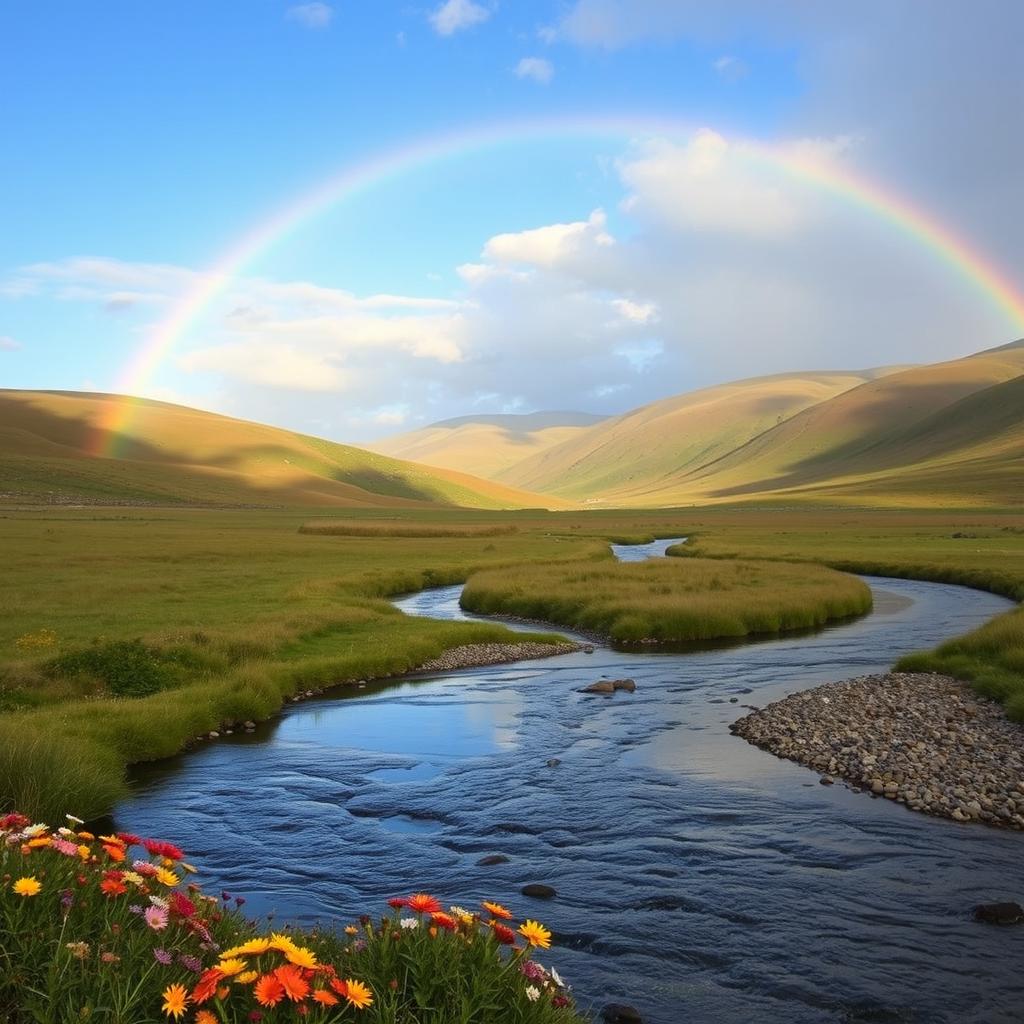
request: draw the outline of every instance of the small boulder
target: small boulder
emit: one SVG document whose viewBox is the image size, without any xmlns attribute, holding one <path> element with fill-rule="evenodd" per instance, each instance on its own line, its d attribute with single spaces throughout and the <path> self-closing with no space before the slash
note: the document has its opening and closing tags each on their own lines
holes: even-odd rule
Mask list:
<svg viewBox="0 0 1024 1024">
<path fill-rule="evenodd" d="M 633 1007 L 625 1004 L 609 1003 L 604 1006 L 601 1011 L 601 1018 L 608 1024 L 642 1024 L 642 1018 L 637 1010 Z"/>
<path fill-rule="evenodd" d="M 615 690 L 614 682 L 610 680 L 600 680 L 582 689 L 580 692 L 584 693 L 605 694 L 612 694 Z"/>
<path fill-rule="evenodd" d="M 476 863 L 477 866 L 492 866 L 509 862 L 509 858 L 507 856 L 498 854 L 483 856 Z"/>
<path fill-rule="evenodd" d="M 981 922 L 999 925 L 1010 925 L 1024 923 L 1024 907 L 1015 902 L 1002 902 L 978 905 L 974 909 L 974 920 Z"/>
<path fill-rule="evenodd" d="M 556 890 L 552 887 L 544 884 L 536 883 L 530 883 L 522 887 L 520 891 L 522 895 L 539 899 L 549 899 L 554 898 L 557 894 Z"/>
<path fill-rule="evenodd" d="M 546 761 L 546 766 L 550 768 L 554 768 L 562 764 L 561 759 L 557 758 L 551 758 Z"/>
<path fill-rule="evenodd" d="M 256 726 L 255 722 L 251 720 L 247 720 L 243 723 L 243 727 L 247 730 L 255 730 Z"/>
<path fill-rule="evenodd" d="M 636 691 L 636 684 L 634 680 L 630 678 L 613 680 L 613 686 L 616 691 L 621 690 L 632 693 Z"/>
</svg>

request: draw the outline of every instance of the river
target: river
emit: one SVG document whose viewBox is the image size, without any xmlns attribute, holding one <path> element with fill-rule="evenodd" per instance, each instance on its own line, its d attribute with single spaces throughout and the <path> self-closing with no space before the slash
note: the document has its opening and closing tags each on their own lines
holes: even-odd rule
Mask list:
<svg viewBox="0 0 1024 1024">
<path fill-rule="evenodd" d="M 818 784 L 817 775 L 733 738 L 727 726 L 749 704 L 761 706 L 797 689 L 888 668 L 898 656 L 967 631 L 1013 605 L 1000 597 L 949 585 L 868 577 L 876 602 L 871 615 L 803 636 L 675 652 L 610 649 L 350 689 L 289 707 L 252 734 L 228 736 L 197 751 L 138 769 L 131 798 L 115 809 L 118 828 L 174 840 L 200 864 L 208 888 L 245 895 L 249 911 L 301 922 L 380 912 L 387 897 L 423 890 L 465 906 L 490 897 L 553 928 L 557 947 L 544 957 L 572 984 L 583 1009 L 612 1001 L 631 1003 L 653 1024 L 800 1024 L 874 1022 L 1005 1024 L 1024 1020 L 1024 929 L 998 929 L 971 921 L 973 904 L 1024 896 L 1024 836 L 920 816 L 888 801 Z M 471 619 L 458 606 L 459 587 L 444 587 L 395 601 L 408 614 Z M 577 692 L 600 676 L 635 678 L 638 690 L 606 698 Z M 559 891 L 550 903 L 517 895 L 526 882 L 545 882 Z M 616 550 L 631 560 L 664 553 L 664 542 Z M 477 859 L 495 852 L 511 858 L 507 864 L 479 868 Z"/>
</svg>

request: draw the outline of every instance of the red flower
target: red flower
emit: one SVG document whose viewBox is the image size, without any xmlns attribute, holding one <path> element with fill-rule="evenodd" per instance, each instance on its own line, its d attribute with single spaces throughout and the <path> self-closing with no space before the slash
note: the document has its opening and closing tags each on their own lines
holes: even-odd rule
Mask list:
<svg viewBox="0 0 1024 1024">
<path fill-rule="evenodd" d="M 121 879 L 119 878 L 105 878 L 100 884 L 100 889 L 109 897 L 120 895 L 127 892 L 127 888 Z"/>
<path fill-rule="evenodd" d="M 210 999 L 216 991 L 219 982 L 224 976 L 224 972 L 215 967 L 207 970 L 201 975 L 191 994 L 192 1000 L 197 1004 L 201 1004 Z"/>
<path fill-rule="evenodd" d="M 310 987 L 301 970 L 293 965 L 287 964 L 279 967 L 273 972 L 275 977 L 281 984 L 288 999 L 294 1002 L 301 1002 L 309 993 Z"/>
<path fill-rule="evenodd" d="M 285 990 L 280 981 L 272 974 L 263 975 L 254 985 L 254 997 L 260 1005 L 268 1007 L 276 1006 L 285 996 Z"/>
<path fill-rule="evenodd" d="M 408 901 L 403 898 L 392 898 L 387 901 L 390 906 L 396 910 L 401 909 L 407 906 Z"/>
<path fill-rule="evenodd" d="M 149 840 L 142 840 L 141 844 L 147 851 L 150 855 L 164 857 L 174 860 L 182 860 L 185 854 L 177 847 L 172 844 L 162 841 L 147 839 Z"/>
<path fill-rule="evenodd" d="M 457 923 L 453 917 L 443 912 L 436 912 L 431 915 L 432 922 L 437 925 L 449 931 L 453 932 L 457 930 Z"/>
<path fill-rule="evenodd" d="M 552 998 L 552 1005 L 557 1008 L 567 1007 L 570 1003 L 570 1001 L 565 995 L 557 995 Z"/>
<path fill-rule="evenodd" d="M 139 846 L 143 844 L 141 838 L 133 834 L 124 832 L 119 832 L 115 834 L 126 846 L 130 846 L 134 845 Z"/>
<path fill-rule="evenodd" d="M 514 945 L 516 940 L 516 934 L 509 928 L 497 922 L 493 922 L 492 927 L 495 936 L 499 943 L 507 945 Z"/>
<path fill-rule="evenodd" d="M 30 823 L 30 819 L 18 813 L 10 813 L 0 818 L 0 829 L 17 828 L 26 828 Z"/>
<path fill-rule="evenodd" d="M 338 994 L 344 998 L 347 998 L 348 992 L 347 982 L 339 978 L 332 978 L 330 981 L 330 985 Z"/>
<path fill-rule="evenodd" d="M 435 898 L 423 893 L 417 893 L 407 899 L 407 905 L 409 909 L 417 913 L 433 913 L 441 910 L 441 903 Z"/>
<path fill-rule="evenodd" d="M 175 890 L 170 893 L 169 900 L 169 906 L 171 911 L 185 918 L 190 918 L 195 915 L 197 909 L 194 903 L 185 896 L 179 890 Z"/>
</svg>

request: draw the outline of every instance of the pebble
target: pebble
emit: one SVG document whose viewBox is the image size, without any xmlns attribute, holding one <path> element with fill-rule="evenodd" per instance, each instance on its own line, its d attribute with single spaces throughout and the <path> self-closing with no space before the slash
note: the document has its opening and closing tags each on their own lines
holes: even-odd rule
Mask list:
<svg viewBox="0 0 1024 1024">
<path fill-rule="evenodd" d="M 1008 721 L 1001 705 L 977 696 L 966 683 L 936 674 L 892 672 L 828 684 L 797 693 L 737 720 L 729 727 L 733 733 L 768 751 L 816 770 L 826 786 L 829 779 L 843 778 L 855 789 L 894 801 L 917 811 L 963 823 L 969 822 L 1024 831 L 1024 726 Z"/>
<path fill-rule="evenodd" d="M 523 659 L 540 658 L 566 654 L 581 650 L 581 645 L 574 643 L 546 644 L 534 642 L 500 643 L 463 645 L 452 649 L 438 657 L 422 664 L 414 671 L 419 672 L 436 672 L 514 662 Z"/>
</svg>

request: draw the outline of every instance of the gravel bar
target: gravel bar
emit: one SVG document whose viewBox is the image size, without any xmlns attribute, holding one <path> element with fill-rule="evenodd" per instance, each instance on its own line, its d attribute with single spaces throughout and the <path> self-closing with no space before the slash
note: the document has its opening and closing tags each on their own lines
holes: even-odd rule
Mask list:
<svg viewBox="0 0 1024 1024">
<path fill-rule="evenodd" d="M 415 672 L 437 672 L 514 662 L 521 660 L 547 657 L 572 653 L 583 649 L 583 645 L 570 642 L 551 644 L 532 642 L 517 643 L 500 643 L 463 645 L 452 649 L 418 667 Z"/>
<path fill-rule="evenodd" d="M 963 822 L 975 821 L 997 827 L 1024 830 L 1024 726 L 1009 722 L 1000 704 L 978 697 L 965 682 L 936 674 L 885 673 L 826 684 L 792 695 L 735 721 L 730 731 L 757 746 L 822 773 L 825 785 L 836 775 L 848 781 L 854 791 L 891 799 L 918 811 Z"/>
</svg>

